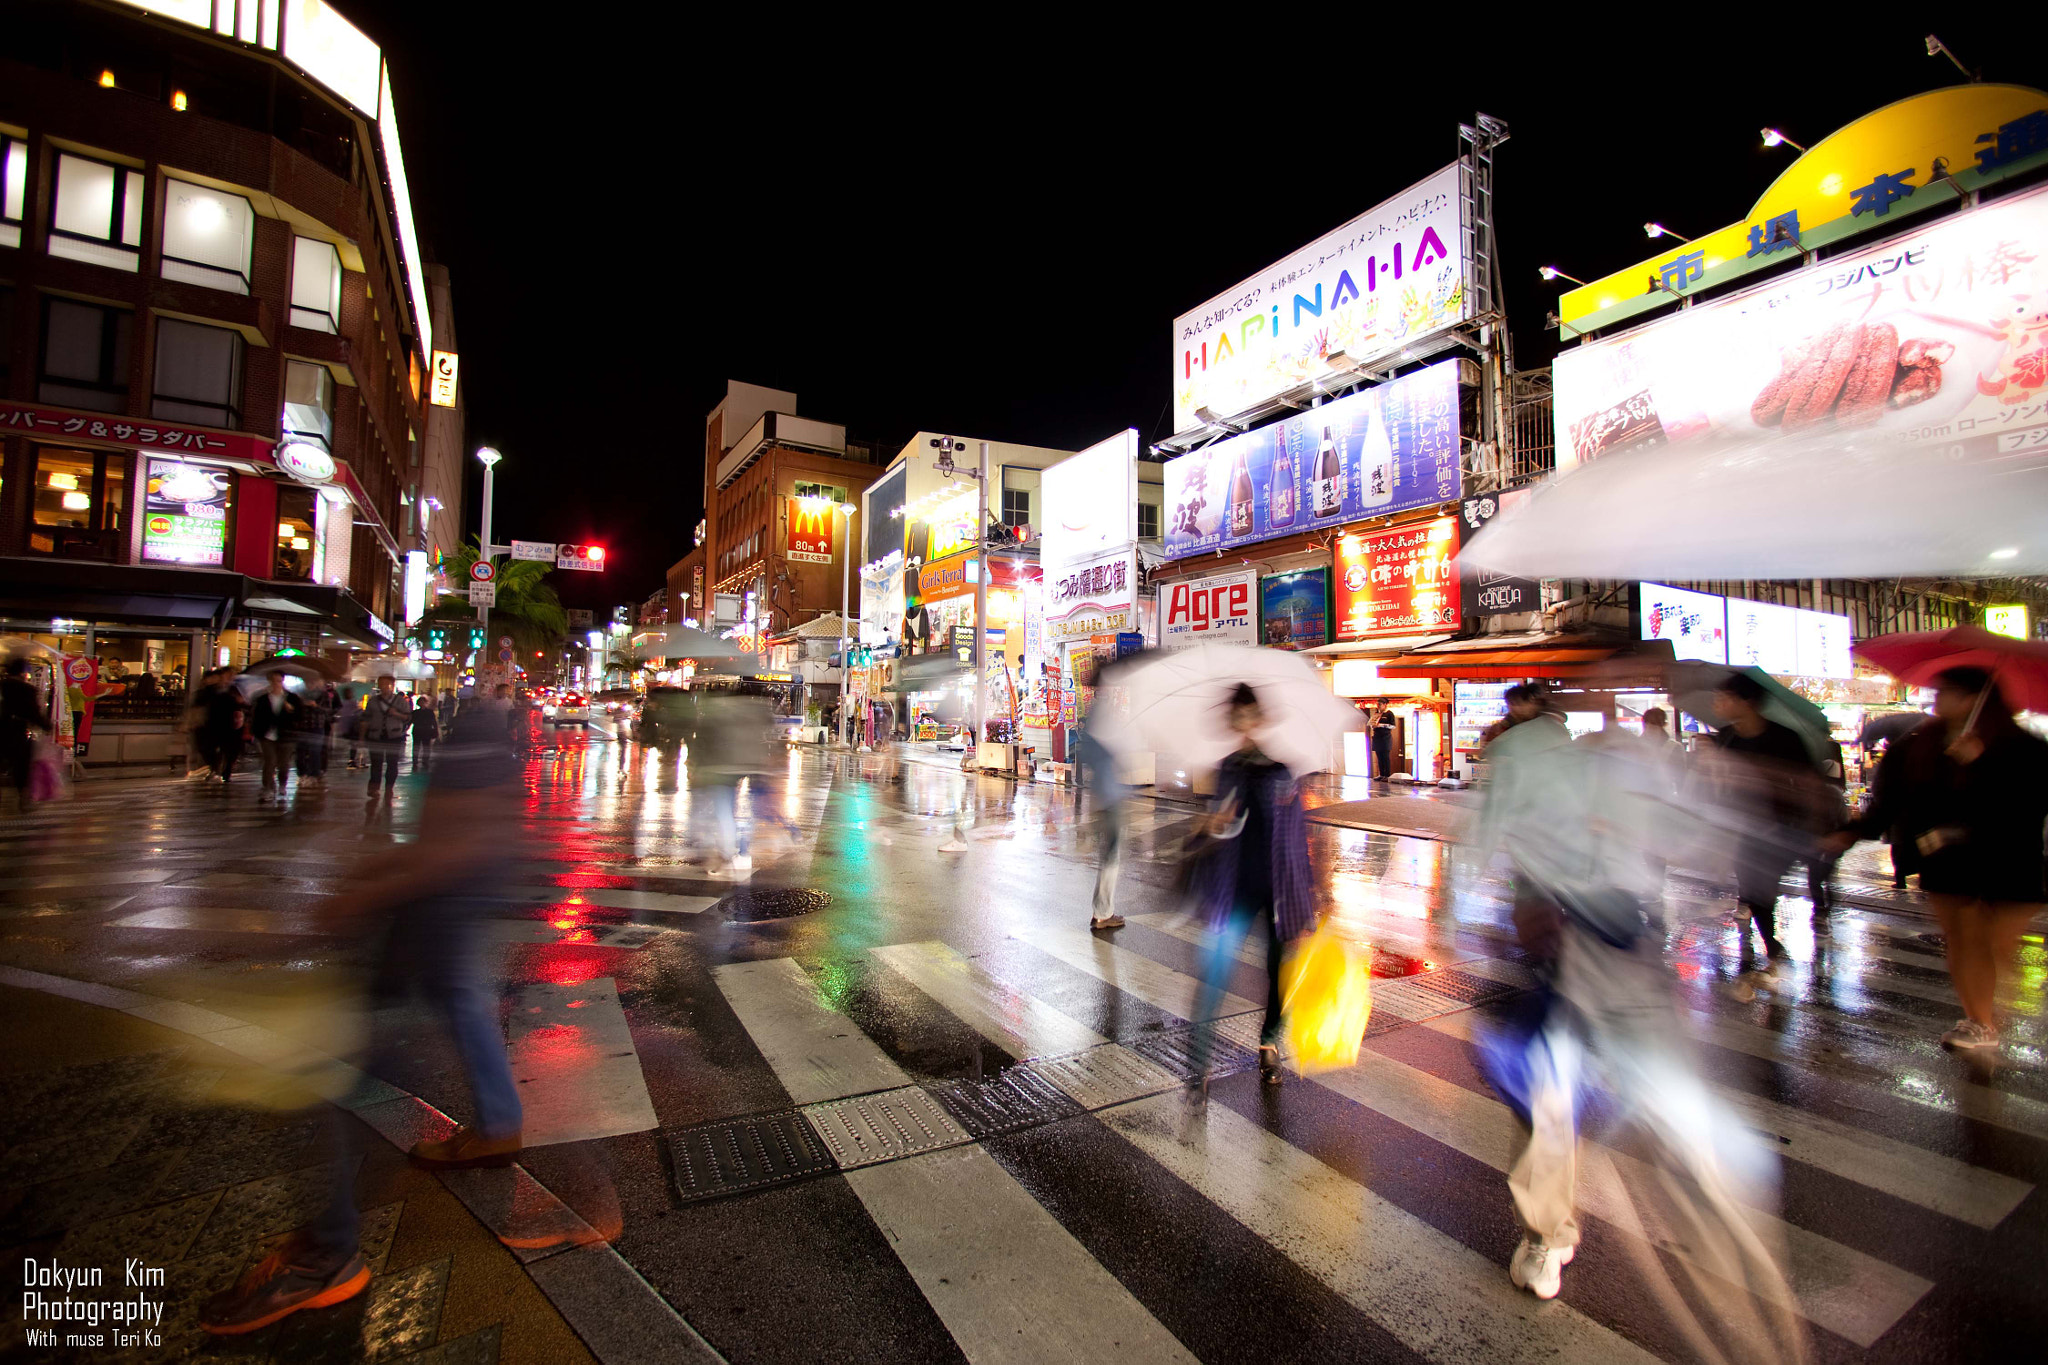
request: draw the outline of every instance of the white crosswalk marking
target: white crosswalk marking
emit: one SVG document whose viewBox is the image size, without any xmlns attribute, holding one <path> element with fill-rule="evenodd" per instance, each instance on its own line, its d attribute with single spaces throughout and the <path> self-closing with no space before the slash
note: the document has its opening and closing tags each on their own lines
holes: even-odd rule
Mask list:
<svg viewBox="0 0 2048 1365">
<path fill-rule="evenodd" d="M 1511 1286 L 1499 1265 L 1219 1104 L 1209 1104 L 1205 1119 L 1184 1142 L 1180 1099 L 1169 1094 L 1104 1112 L 1103 1122 L 1427 1359 L 1443 1362 L 1647 1363 L 1656 1358 L 1560 1301 L 1532 1313 L 1529 1299 Z"/>
<path fill-rule="evenodd" d="M 602 978 L 571 985 L 531 984 L 517 991 L 509 1020 L 510 1060 L 524 1114 L 524 1142 L 531 1147 L 646 1131 L 659 1126 L 614 980 Z"/>
<path fill-rule="evenodd" d="M 1181 1018 L 1193 1019 L 1199 982 L 1193 977 L 1166 967 L 1086 929 L 1043 923 L 1030 923 L 1011 927 L 1010 935 L 1133 996 Z M 1226 991 L 1217 1005 L 1217 1014 L 1243 1013 L 1261 1006 Z"/>
<path fill-rule="evenodd" d="M 906 978 L 987 1039 L 1019 1059 L 1055 1055 L 1095 1046 L 1107 1040 L 1032 996 L 1005 985 L 947 945 L 935 941 L 885 946 L 871 950 L 872 955 Z"/>
<path fill-rule="evenodd" d="M 970 1145 L 862 1168 L 844 1175 L 968 1359 L 982 1365 L 1047 1361 L 1193 1361 L 1193 1357 L 1030 1195 L 982 1149 Z M 787 958 L 718 968 L 717 982 L 792 1098 L 800 1104 L 907 1084 L 909 1078 L 846 1018 L 826 1008 L 801 967 Z"/>
</svg>

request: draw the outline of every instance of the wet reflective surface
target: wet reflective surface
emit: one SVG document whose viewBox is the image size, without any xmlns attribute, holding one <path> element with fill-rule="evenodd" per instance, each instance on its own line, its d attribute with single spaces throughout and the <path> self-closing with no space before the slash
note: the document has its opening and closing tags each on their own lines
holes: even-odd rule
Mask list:
<svg viewBox="0 0 2048 1365">
<path fill-rule="evenodd" d="M 598 727 L 543 732 L 511 827 L 489 831 L 511 870 L 473 896 L 531 1131 L 518 1194 L 599 1224 L 625 1265 L 729 1359 L 1149 1358 L 1698 1358 L 1641 1290 L 1630 1229 L 1595 1212 L 1559 1301 L 1541 1308 L 1506 1282 L 1517 1232 L 1503 1177 L 1516 1125 L 1473 1066 L 1474 1021 L 1512 1008 L 1530 982 L 1498 873 L 1468 867 L 1451 842 L 1378 833 L 1415 815 L 1359 782 L 1322 782 L 1310 801 L 1348 824 L 1310 823 L 1319 898 L 1372 952 L 1376 1013 L 1357 1069 L 1265 1088 L 1249 1070 L 1216 1079 L 1203 1125 L 1185 1122 L 1176 1068 L 1205 940 L 1175 895 L 1175 856 L 1196 808 L 1147 798 L 1132 803 L 1115 932 L 1089 933 L 1096 830 L 1070 790 L 960 774 L 952 754 L 837 755 L 791 750 L 739 792 L 752 876 L 713 877 L 706 799 L 681 756 L 620 742 Z M 573 1324 L 585 1273 L 431 1245 L 429 1207 L 490 1226 L 513 1193 L 474 1195 L 408 1170 L 387 1139 L 406 1114 L 471 1115 L 456 1048 L 419 1001 L 368 1009 L 356 988 L 376 951 L 330 915 L 393 848 L 417 839 L 421 780 L 408 773 L 390 804 L 364 801 L 361 775 L 334 768 L 325 784 L 264 805 L 254 783 L 93 782 L 0 828 L 0 984 L 13 1037 L 108 1035 L 105 1055 L 1 1070 L 0 1245 L 140 1246 L 180 1269 L 183 1304 L 301 1218 L 292 1175 L 321 1159 L 290 1088 L 325 1085 L 324 1057 L 358 1067 L 383 1089 L 363 1108 L 365 1241 L 380 1288 L 336 1327 L 303 1315 L 260 1347 L 275 1360 L 441 1350 L 460 1359 L 497 1359 L 504 1325 L 552 1303 Z M 1815 1358 L 1947 1360 L 2036 1348 L 2048 1315 L 2040 1247 L 2048 1243 L 2043 944 L 2031 937 L 2006 995 L 2003 1050 L 1956 1056 L 1936 1042 L 1958 1013 L 1933 919 L 1867 850 L 1844 863 L 1841 905 L 1819 923 L 1788 881 L 1779 916 L 1790 959 L 1769 984 L 1747 977 L 1731 897 L 1715 868 L 1672 872 L 1663 938 L 1700 1074 L 1782 1158 L 1775 1202 L 1796 1309 Z M 769 1115 L 1029 1072 L 1048 1106 L 1000 1132 L 954 1132 L 911 1101 L 868 1117 L 903 1129 L 887 1159 L 696 1197 L 709 1176 L 676 1165 L 704 1124 L 773 1135 Z M 1256 944 L 1230 968 L 1224 1036 L 1265 994 Z M 1587 1131 L 1626 1173 L 1634 1140 L 1597 1104 Z M 495 1314 L 467 1309 L 483 1284 L 520 1298 Z M 1401 794 L 1462 813 L 1468 793 Z"/>
</svg>

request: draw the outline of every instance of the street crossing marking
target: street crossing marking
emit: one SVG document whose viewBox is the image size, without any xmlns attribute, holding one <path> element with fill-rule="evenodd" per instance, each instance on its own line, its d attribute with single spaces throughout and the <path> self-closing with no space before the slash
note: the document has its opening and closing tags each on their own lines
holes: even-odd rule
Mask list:
<svg viewBox="0 0 2048 1365">
<path fill-rule="evenodd" d="M 1528 1362 L 1532 1365 L 1649 1365 L 1655 1357 L 1561 1301 L 1531 1311 L 1530 1300 L 1510 1284 L 1500 1265 L 1218 1103 L 1207 1105 L 1205 1118 L 1184 1137 L 1183 1103 L 1174 1095 L 1161 1095 L 1097 1115 L 1105 1124 L 1425 1358 L 1437 1362 Z"/>
<path fill-rule="evenodd" d="M 599 978 L 571 985 L 540 983 L 523 986 L 515 995 L 508 1028 L 512 1072 L 523 1109 L 523 1141 L 528 1148 L 647 1131 L 659 1126 L 614 980 Z"/>
<path fill-rule="evenodd" d="M 1184 1019 L 1193 1019 L 1199 982 L 1193 977 L 1164 966 L 1084 928 L 1028 921 L 1010 926 L 1010 935 L 1147 1003 Z M 1243 1013 L 1261 1006 L 1226 991 L 1215 1006 L 1218 1015 Z"/>
<path fill-rule="evenodd" d="M 929 941 L 874 948 L 870 954 L 904 977 L 984 1037 L 1020 1060 L 1078 1051 L 1108 1040 L 1029 994 L 1006 985 L 944 943 Z"/>
<path fill-rule="evenodd" d="M 795 1103 L 802 1105 L 905 1086 L 911 1079 L 846 1017 L 823 1006 L 817 986 L 794 959 L 780 958 L 719 966 L 712 971 L 719 988 Z"/>
</svg>

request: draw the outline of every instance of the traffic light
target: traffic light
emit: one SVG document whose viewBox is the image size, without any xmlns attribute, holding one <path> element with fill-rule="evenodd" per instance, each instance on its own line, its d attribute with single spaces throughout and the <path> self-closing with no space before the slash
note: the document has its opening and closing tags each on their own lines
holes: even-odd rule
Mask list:
<svg viewBox="0 0 2048 1365">
<path fill-rule="evenodd" d="M 606 554 L 603 545 L 562 543 L 557 546 L 557 568 L 591 571 L 603 571 Z"/>
<path fill-rule="evenodd" d="M 469 647 L 472 651 L 484 649 L 485 644 L 485 632 L 481 626 L 471 628 L 469 635 Z"/>
</svg>

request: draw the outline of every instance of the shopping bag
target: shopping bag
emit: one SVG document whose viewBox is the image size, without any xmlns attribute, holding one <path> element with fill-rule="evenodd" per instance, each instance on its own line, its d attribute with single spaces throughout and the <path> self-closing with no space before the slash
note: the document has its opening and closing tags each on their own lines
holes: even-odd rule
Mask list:
<svg viewBox="0 0 2048 1365">
<path fill-rule="evenodd" d="M 30 802 L 43 802 L 53 800 L 62 795 L 64 784 L 64 769 L 62 759 L 55 745 L 39 736 L 33 741 L 33 750 L 27 775 L 26 796 Z"/>
<path fill-rule="evenodd" d="M 1370 1013 L 1370 947 L 1347 939 L 1326 924 L 1292 945 L 1282 968 L 1282 995 L 1286 1041 L 1298 1069 L 1304 1074 L 1351 1066 L 1357 1061 Z"/>
</svg>

